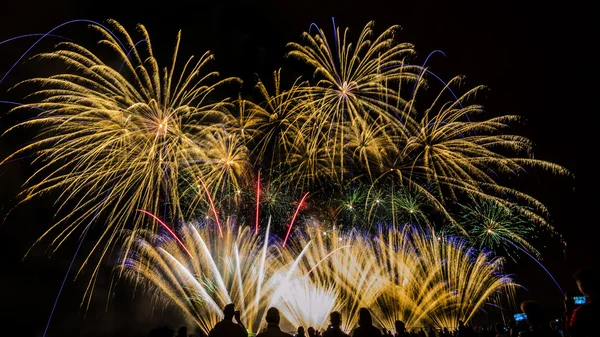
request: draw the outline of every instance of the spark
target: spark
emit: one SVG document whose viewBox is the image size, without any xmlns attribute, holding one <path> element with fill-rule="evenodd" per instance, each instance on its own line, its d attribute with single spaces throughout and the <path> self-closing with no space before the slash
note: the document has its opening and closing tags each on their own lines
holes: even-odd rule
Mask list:
<svg viewBox="0 0 600 337">
<path fill-rule="evenodd" d="M 261 189 L 260 184 L 260 171 L 258 171 L 257 183 L 256 194 L 256 205 L 255 224 L 255 233 L 258 233 L 259 225 L 260 205 L 260 193 Z"/>
<path fill-rule="evenodd" d="M 143 213 L 149 216 L 161 224 L 172 236 L 177 241 L 190 257 L 193 261 L 194 258 L 190 252 L 184 244 L 174 232 L 170 229 L 168 225 L 167 225 L 159 218 L 153 214 L 147 211 L 138 209 L 138 211 Z"/>
<path fill-rule="evenodd" d="M 201 178 L 198 178 L 202 185 L 204 189 L 210 204 L 210 206 L 218 226 L 219 234 L 223 238 L 223 234 L 218 214 L 209 191 L 204 182 Z"/>
<path fill-rule="evenodd" d="M 288 226 L 288 230 L 287 230 L 285 238 L 282 246 L 285 247 L 287 241 L 292 228 L 295 221 L 297 215 L 300 209 L 309 193 L 310 192 L 308 192 L 304 194 L 304 195 L 301 199 L 295 211 L 291 221 L 290 222 Z"/>
</svg>

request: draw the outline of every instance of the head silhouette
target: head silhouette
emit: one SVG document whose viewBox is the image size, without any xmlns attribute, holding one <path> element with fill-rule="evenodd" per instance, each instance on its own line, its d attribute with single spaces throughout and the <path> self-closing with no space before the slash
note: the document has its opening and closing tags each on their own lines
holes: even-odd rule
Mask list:
<svg viewBox="0 0 600 337">
<path fill-rule="evenodd" d="M 305 332 L 304 327 L 300 326 L 299 326 L 297 330 L 298 335 L 304 335 Z"/>
<path fill-rule="evenodd" d="M 526 314 L 527 318 L 527 322 L 531 325 L 535 325 L 540 324 L 544 322 L 544 313 L 542 308 L 540 304 L 534 301 L 526 301 L 521 303 L 521 310 Z"/>
<path fill-rule="evenodd" d="M 225 306 L 223 310 L 224 318 L 227 320 L 232 320 L 232 319 L 234 316 L 235 312 L 235 308 L 233 303 L 230 303 Z"/>
<path fill-rule="evenodd" d="M 501 334 L 505 333 L 505 328 L 501 323 L 497 323 L 495 326 L 495 330 L 497 334 Z"/>
<path fill-rule="evenodd" d="M 331 325 L 338 327 L 341 325 L 341 313 L 340 313 L 336 311 L 330 313 L 330 321 Z"/>
<path fill-rule="evenodd" d="M 185 326 L 181 326 L 183 327 L 180 327 L 178 331 L 178 335 L 176 336 L 181 337 L 187 337 L 187 327 Z"/>
<path fill-rule="evenodd" d="M 590 269 L 582 269 L 575 272 L 574 278 L 581 293 L 589 297 L 597 295 L 597 287 L 598 279 L 597 275 L 594 270 Z"/>
<path fill-rule="evenodd" d="M 315 329 L 313 327 L 309 327 L 307 330 L 308 334 L 309 337 L 313 337 L 316 336 Z"/>
<path fill-rule="evenodd" d="M 367 308 L 360 308 L 359 311 L 359 317 L 358 322 L 359 326 L 363 327 L 364 326 L 372 326 L 372 318 L 370 312 Z"/>
<path fill-rule="evenodd" d="M 280 321 L 280 315 L 278 309 L 274 307 L 270 307 L 272 308 L 269 308 L 266 314 L 266 318 L 265 318 L 268 324 L 273 324 L 278 325 Z"/>
<path fill-rule="evenodd" d="M 396 320 L 395 323 L 395 328 L 397 333 L 406 331 L 405 330 L 405 324 L 404 322 L 400 320 Z"/>
</svg>

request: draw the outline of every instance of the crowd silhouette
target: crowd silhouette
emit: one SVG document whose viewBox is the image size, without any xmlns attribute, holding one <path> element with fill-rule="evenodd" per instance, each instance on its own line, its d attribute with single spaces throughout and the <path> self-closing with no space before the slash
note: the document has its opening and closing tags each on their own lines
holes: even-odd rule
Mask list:
<svg viewBox="0 0 600 337">
<path fill-rule="evenodd" d="M 585 297 L 584 303 L 576 303 L 574 293 L 565 293 L 565 313 L 563 319 L 551 320 L 545 315 L 543 307 L 536 301 L 523 301 L 520 306 L 522 320 L 511 319 L 508 324 L 498 323 L 492 326 L 470 326 L 459 320 L 457 329 L 426 327 L 414 328 L 409 331 L 403 321 L 397 320 L 394 325 L 395 332 L 378 328 L 373 325 L 373 318 L 368 308 L 359 308 L 358 326 L 348 334 L 342 330 L 342 313 L 335 311 L 329 314 L 329 326 L 321 332 L 313 327 L 298 327 L 294 335 L 282 331 L 280 327 L 280 314 L 278 309 L 274 307 L 268 309 L 265 318 L 266 328 L 259 332 L 256 337 L 411 337 L 600 337 L 600 329 L 596 325 L 600 316 L 596 297 L 598 288 L 598 276 L 594 270 L 584 269 L 577 272 L 574 276 L 574 280 L 580 293 Z M 240 317 L 240 312 L 235 310 L 234 304 L 228 304 L 223 309 L 223 320 L 217 323 L 209 333 L 207 337 L 247 337 L 248 333 Z M 148 337 L 174 337 L 176 332 L 168 327 L 162 327 L 152 331 Z M 188 337 L 187 327 L 183 326 L 178 330 L 177 337 Z M 207 336 L 200 330 L 195 336 L 202 337 Z"/>
</svg>

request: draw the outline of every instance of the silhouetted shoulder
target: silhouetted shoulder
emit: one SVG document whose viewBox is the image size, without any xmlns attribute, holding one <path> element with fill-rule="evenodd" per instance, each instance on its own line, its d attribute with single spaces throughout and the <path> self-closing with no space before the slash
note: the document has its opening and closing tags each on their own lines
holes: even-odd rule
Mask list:
<svg viewBox="0 0 600 337">
<path fill-rule="evenodd" d="M 364 327 L 359 327 L 353 330 L 352 335 L 352 337 L 378 337 L 382 336 L 382 334 L 380 330 L 373 326 L 368 326 Z"/>
</svg>

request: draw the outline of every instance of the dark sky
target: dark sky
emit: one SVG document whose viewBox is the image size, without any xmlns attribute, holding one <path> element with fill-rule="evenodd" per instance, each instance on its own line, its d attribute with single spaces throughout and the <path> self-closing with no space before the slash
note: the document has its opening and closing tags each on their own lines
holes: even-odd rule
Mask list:
<svg viewBox="0 0 600 337">
<path fill-rule="evenodd" d="M 419 53 L 417 60 L 420 64 L 433 49 L 443 50 L 447 56 L 435 55 L 429 64 L 434 72 L 446 79 L 464 73 L 468 87 L 484 83 L 491 89 L 482 100 L 491 114 L 508 113 L 526 116 L 526 124 L 517 130 L 534 140 L 536 157 L 563 165 L 576 175 L 578 183 L 587 191 L 595 190 L 598 180 L 580 180 L 581 166 L 576 168 L 576 153 L 594 159 L 598 152 L 590 148 L 596 143 L 581 138 L 592 138 L 597 118 L 584 94 L 594 83 L 591 78 L 597 67 L 594 62 L 586 62 L 581 42 L 597 41 L 597 30 L 586 22 L 586 9 L 577 9 L 578 15 L 571 17 L 564 2 L 558 7 L 523 5 L 524 1 L 465 1 L 461 2 L 407 1 L 231 1 L 127 1 L 71 1 L 13 1 L 0 12 L 0 41 L 22 34 L 42 33 L 63 22 L 74 19 L 105 20 L 111 18 L 118 20 L 131 31 L 136 23 L 143 23 L 149 30 L 155 50 L 171 52 L 175 35 L 180 28 L 183 32 L 183 55 L 201 54 L 208 49 L 216 54 L 215 66 L 222 74 L 242 77 L 247 86 L 254 85 L 255 72 L 264 78 L 284 64 L 285 43 L 298 40 L 313 21 L 330 33 L 332 15 L 338 25 L 358 32 L 369 20 L 375 20 L 378 33 L 395 23 L 403 26 L 399 39 L 414 43 Z M 24 254 L 41 232 L 51 224 L 52 206 L 46 201 L 35 201 L 15 210 L 0 227 L 0 307 L 2 311 L 0 320 L 23 329 L 22 336 L 41 335 L 58 289 L 76 246 L 72 242 L 49 259 L 40 248 L 22 262 Z M 184 322 L 175 312 L 153 313 L 146 298 L 136 293 L 135 299 L 128 284 L 119 285 L 114 299 L 105 310 L 111 268 L 107 266 L 102 269 L 97 292 L 86 317 L 79 306 L 86 278 L 75 281 L 69 277 L 48 336 L 133 334 L 146 335 L 150 328 L 167 322 L 174 327 Z M 552 240 L 543 249 L 544 263 L 565 290 L 572 289 L 571 275 L 577 268 L 599 264 L 590 256 L 597 253 L 598 221 L 588 216 L 585 210 L 597 208 L 597 196 L 576 203 L 575 181 L 546 174 L 531 174 L 523 188 L 548 206 L 552 214 L 552 222 L 565 237 L 569 246 L 565 257 Z M 519 291 L 519 299 L 539 299 L 552 313 L 560 310 L 562 301 L 560 293 L 540 267 L 524 257 L 517 263 L 508 263 L 507 268 L 528 291 Z M 28 173 L 27 162 L 0 167 L 0 216 L 4 217 Z M 0 75 L 4 73 L 34 39 L 0 45 Z M 20 64 L 0 87 L 0 99 L 20 99 L 4 92 L 10 85 L 38 71 L 28 62 Z M 73 24 L 55 32 L 83 43 L 92 43 L 84 24 Z M 10 138 L 0 139 L 0 156 L 6 156 L 20 140 Z M 0 130 L 5 130 L 13 120 L 3 117 L 0 121 Z M 33 50 L 40 51 L 53 46 L 48 42 Z M 3 115 L 7 108 L 0 106 Z"/>
</svg>

